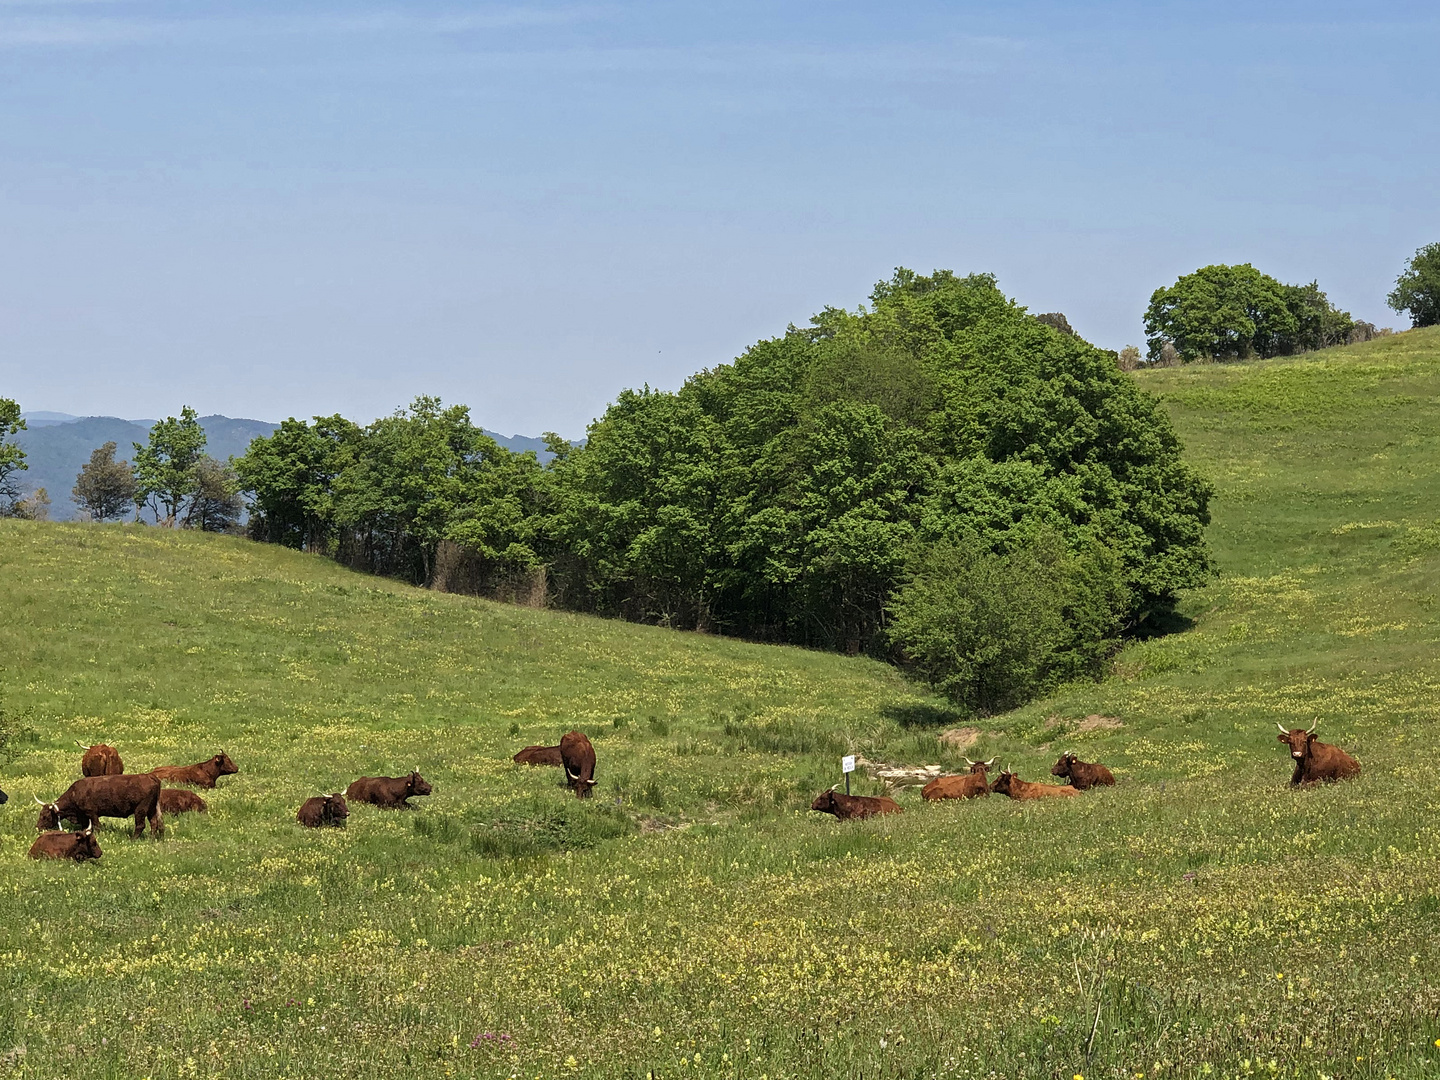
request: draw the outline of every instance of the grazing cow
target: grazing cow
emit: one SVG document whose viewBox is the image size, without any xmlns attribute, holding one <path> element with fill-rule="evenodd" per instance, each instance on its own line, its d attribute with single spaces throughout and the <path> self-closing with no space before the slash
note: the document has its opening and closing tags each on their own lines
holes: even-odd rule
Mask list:
<svg viewBox="0 0 1440 1080">
<path fill-rule="evenodd" d="M 159 797 L 159 809 L 163 815 L 178 814 L 188 812 L 208 813 L 208 805 L 202 798 L 192 792 L 176 789 L 162 788 Z"/>
<path fill-rule="evenodd" d="M 170 783 L 214 789 L 219 776 L 238 774 L 238 768 L 225 752 L 221 752 L 210 759 L 191 766 L 162 766 L 151 770 L 149 774 Z"/>
<path fill-rule="evenodd" d="M 973 798 L 988 795 L 990 790 L 986 774 L 987 770 L 994 765 L 995 758 L 982 762 L 975 762 L 965 758 L 970 767 L 970 774 L 937 777 L 924 786 L 921 793 L 923 798 L 928 801 Z"/>
<path fill-rule="evenodd" d="M 1095 786 L 1114 786 L 1115 779 L 1111 771 L 1103 764 L 1081 762 L 1074 752 L 1065 752 L 1052 768 L 1051 775 L 1059 777 L 1068 777 L 1071 786 L 1078 790 L 1083 791 Z"/>
<path fill-rule="evenodd" d="M 1029 800 L 1072 797 L 1080 794 L 1079 789 L 1069 786 L 1052 785 L 1023 781 L 1012 771 L 1003 769 L 998 778 L 991 787 L 992 792 L 1005 795 L 1018 800 Z"/>
<path fill-rule="evenodd" d="M 553 766 L 558 767 L 563 765 L 563 759 L 560 746 L 537 746 L 526 746 L 514 755 L 512 759 L 515 763 L 539 766 Z"/>
<path fill-rule="evenodd" d="M 334 794 L 311 797 L 304 802 L 297 813 L 297 820 L 304 826 L 309 828 L 330 827 L 344 827 L 348 818 L 348 807 L 344 794 Z"/>
<path fill-rule="evenodd" d="M 347 799 L 370 804 L 383 808 L 414 809 L 406 800 L 412 796 L 424 796 L 432 793 L 432 786 L 422 778 L 417 767 L 408 777 L 395 778 L 389 777 L 362 777 L 350 784 L 344 794 Z"/>
<path fill-rule="evenodd" d="M 1277 741 L 1289 744 L 1294 764 L 1294 770 L 1290 782 L 1291 786 L 1352 778 L 1359 775 L 1361 767 L 1357 761 L 1338 747 L 1316 741 L 1314 724 L 1310 729 L 1287 729 L 1277 723 L 1280 731 Z"/>
<path fill-rule="evenodd" d="M 590 797 L 591 789 L 597 782 L 594 778 L 596 759 L 594 748 L 587 736 L 577 731 L 572 731 L 562 737 L 559 747 L 568 784 L 575 792 L 578 798 Z"/>
<path fill-rule="evenodd" d="M 73 783 L 55 802 L 46 804 L 37 799 L 41 806 L 37 827 L 41 832 L 60 828 L 63 820 L 89 827 L 96 825 L 101 817 L 134 817 L 136 838 L 143 835 L 147 819 L 153 836 L 163 835 L 163 819 L 159 808 L 160 780 L 148 774 L 125 774 L 118 776 L 104 776 L 83 778 Z"/>
<path fill-rule="evenodd" d="M 93 826 L 81 832 L 50 831 L 41 834 L 34 843 L 28 853 L 29 857 L 35 859 L 68 859 L 77 862 L 102 858 L 102 851 L 94 835 Z"/>
<path fill-rule="evenodd" d="M 102 743 L 88 746 L 77 741 L 77 743 L 84 751 L 81 764 L 82 776 L 86 777 L 123 774 L 124 770 L 122 760 L 114 747 Z"/>
<path fill-rule="evenodd" d="M 811 810 L 831 814 L 839 820 L 848 820 L 893 813 L 902 813 L 902 808 L 890 797 L 878 797 L 851 796 L 839 793 L 832 789 L 820 794 L 812 803 Z"/>
</svg>

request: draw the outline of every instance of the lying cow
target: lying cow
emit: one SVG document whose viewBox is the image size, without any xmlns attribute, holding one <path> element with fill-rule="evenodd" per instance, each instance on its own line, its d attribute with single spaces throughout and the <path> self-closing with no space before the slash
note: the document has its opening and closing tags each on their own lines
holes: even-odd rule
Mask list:
<svg viewBox="0 0 1440 1080">
<path fill-rule="evenodd" d="M 1073 797 L 1079 795 L 1079 789 L 1069 786 L 1050 785 L 1024 781 L 1011 770 L 1003 770 L 990 788 L 993 793 L 1005 795 L 1013 799 L 1026 800 Z"/>
<path fill-rule="evenodd" d="M 563 765 L 563 759 L 560 746 L 536 746 L 526 746 L 514 755 L 512 759 L 515 763 L 539 766 L 551 766 L 558 767 Z"/>
<path fill-rule="evenodd" d="M 812 811 L 832 814 L 839 820 L 850 820 L 885 814 L 901 813 L 902 809 L 894 799 L 887 797 L 852 796 L 843 794 L 831 789 L 816 797 L 811 806 Z"/>
<path fill-rule="evenodd" d="M 982 762 L 976 762 L 966 757 L 966 761 L 970 766 L 970 774 L 937 777 L 924 786 L 921 793 L 923 798 L 930 801 L 973 798 L 988 795 L 990 790 L 986 773 L 988 769 L 994 765 L 995 758 Z"/>
<path fill-rule="evenodd" d="M 1059 777 L 1067 777 L 1071 786 L 1078 790 L 1083 791 L 1095 786 L 1114 786 L 1115 779 L 1111 771 L 1103 764 L 1081 762 L 1074 752 L 1065 752 L 1052 768 L 1051 775 Z"/>
<path fill-rule="evenodd" d="M 192 792 L 178 789 L 162 788 L 159 797 L 159 809 L 163 815 L 177 814 L 189 812 L 208 813 L 208 805 L 202 798 Z"/>
<path fill-rule="evenodd" d="M 1276 740 L 1289 745 L 1295 768 L 1290 781 L 1291 786 L 1321 782 L 1330 782 L 1359 776 L 1361 765 L 1347 753 L 1335 746 L 1317 741 L 1314 732 L 1318 722 L 1309 729 L 1287 729 L 1277 723 L 1280 733 Z"/>
<path fill-rule="evenodd" d="M 297 820 L 304 826 L 309 828 L 330 827 L 344 827 L 348 818 L 348 806 L 344 794 L 334 794 L 311 797 L 302 804 L 297 813 Z"/>
<path fill-rule="evenodd" d="M 148 774 L 125 774 L 118 776 L 87 777 L 76 781 L 55 802 L 46 804 L 37 799 L 41 806 L 37 827 L 42 832 L 61 828 L 62 821 L 93 828 L 102 817 L 134 818 L 136 838 L 142 836 L 148 819 L 152 835 L 157 837 L 163 834 L 163 819 L 159 808 L 160 780 Z"/>
<path fill-rule="evenodd" d="M 77 741 L 78 745 L 84 750 L 81 765 L 82 776 L 87 777 L 110 775 L 121 775 L 124 771 L 122 760 L 114 747 L 102 743 L 88 746 Z"/>
<path fill-rule="evenodd" d="M 50 831 L 41 834 L 34 843 L 28 853 L 31 859 L 68 859 L 76 862 L 102 858 L 102 853 L 92 826 L 81 832 Z"/>
<path fill-rule="evenodd" d="M 163 766 L 151 770 L 149 774 L 170 783 L 214 789 L 219 776 L 238 774 L 238 768 L 225 752 L 221 752 L 210 759 L 190 766 Z"/>
<path fill-rule="evenodd" d="M 594 778 L 596 759 L 594 748 L 587 736 L 577 731 L 572 731 L 563 736 L 559 745 L 563 766 L 565 770 L 568 784 L 575 792 L 578 798 L 590 797 L 591 789 L 597 782 Z"/>
<path fill-rule="evenodd" d="M 432 793 L 432 786 L 422 778 L 417 767 L 408 777 L 395 778 L 389 777 L 362 777 L 351 783 L 344 793 L 347 799 L 386 808 L 414 809 L 406 800 L 413 796 L 425 796 Z"/>
</svg>

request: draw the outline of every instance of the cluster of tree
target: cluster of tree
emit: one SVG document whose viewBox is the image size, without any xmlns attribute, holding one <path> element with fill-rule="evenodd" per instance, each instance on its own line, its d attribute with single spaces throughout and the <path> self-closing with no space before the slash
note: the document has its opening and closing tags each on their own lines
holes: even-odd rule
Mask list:
<svg viewBox="0 0 1440 1080">
<path fill-rule="evenodd" d="M 1398 279 L 1395 288 L 1387 298 L 1388 305 L 1398 313 L 1408 311 L 1414 327 L 1440 325 L 1440 241 L 1418 249 Z"/>
<path fill-rule="evenodd" d="M 1348 343 L 1357 326 L 1353 317 L 1333 306 L 1315 281 L 1305 285 L 1286 285 L 1246 264 L 1235 266 L 1211 265 L 1179 278 L 1174 285 L 1154 291 L 1144 318 L 1150 363 L 1191 362 L 1201 359 L 1239 359 L 1288 355 Z"/>
<path fill-rule="evenodd" d="M 118 444 L 112 441 L 95 450 L 78 475 L 71 496 L 90 520 L 102 522 L 120 518 L 130 511 L 149 507 L 159 524 L 212 531 L 227 531 L 236 528 L 245 509 L 238 475 L 232 467 L 205 454 L 206 437 L 194 410 L 187 405 L 179 418 L 170 417 L 153 425 L 146 444 L 134 443 L 134 462 L 114 460 Z M 18 475 L 27 469 L 24 451 L 6 437 L 26 427 L 17 402 L 0 397 L 0 516 L 46 519 L 51 501 L 44 487 L 22 498 Z"/>
<path fill-rule="evenodd" d="M 547 435 L 554 457 L 547 465 L 502 449 L 471 423 L 466 409 L 427 398 L 363 428 L 338 417 L 286 421 L 272 437 L 257 439 L 235 465 L 252 497 L 251 534 L 420 582 L 433 581 L 441 548 L 451 543 L 471 552 L 493 578 L 545 569 L 552 602 L 564 607 L 683 628 L 892 657 L 975 709 L 1006 708 L 1060 679 L 1096 673 L 1123 633 L 1173 604 L 1178 590 L 1202 584 L 1211 569 L 1203 538 L 1210 489 L 1184 464 L 1169 420 L 1104 351 L 1033 317 L 1004 297 L 991 276 L 901 272 L 875 289 L 870 310 L 826 309 L 807 326 L 755 345 L 733 363 L 700 372 L 675 393 L 643 389 L 621 393 L 577 449 Z"/>
</svg>

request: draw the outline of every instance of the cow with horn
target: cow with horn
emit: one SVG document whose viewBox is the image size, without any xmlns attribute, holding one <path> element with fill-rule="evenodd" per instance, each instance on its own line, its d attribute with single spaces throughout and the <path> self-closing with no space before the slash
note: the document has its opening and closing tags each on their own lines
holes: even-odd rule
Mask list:
<svg viewBox="0 0 1440 1080">
<path fill-rule="evenodd" d="M 921 793 L 923 798 L 928 801 L 935 801 L 951 799 L 966 799 L 984 796 L 990 793 L 987 770 L 992 767 L 997 759 L 993 757 L 987 761 L 977 762 L 966 757 L 965 761 L 971 767 L 968 774 L 937 777 L 924 786 Z"/>
<path fill-rule="evenodd" d="M 1314 737 L 1318 721 L 1308 729 L 1287 729 L 1277 722 L 1279 733 L 1277 741 L 1288 744 L 1295 765 L 1289 785 L 1294 786 L 1353 778 L 1359 775 L 1362 766 L 1355 759 L 1338 747 L 1320 742 Z"/>
</svg>

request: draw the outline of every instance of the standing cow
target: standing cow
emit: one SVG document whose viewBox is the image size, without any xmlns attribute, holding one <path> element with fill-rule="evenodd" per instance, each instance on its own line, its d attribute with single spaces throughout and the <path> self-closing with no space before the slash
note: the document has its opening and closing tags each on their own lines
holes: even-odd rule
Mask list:
<svg viewBox="0 0 1440 1080">
<path fill-rule="evenodd" d="M 118 776 L 87 777 L 76 781 L 55 802 L 47 804 L 36 798 L 41 807 L 37 826 L 39 831 L 59 829 L 63 819 L 78 825 L 94 826 L 104 817 L 134 818 L 136 838 L 142 836 L 148 819 L 152 835 L 157 837 L 163 834 L 163 819 L 159 808 L 160 780 L 148 774 L 126 774 Z"/>
<path fill-rule="evenodd" d="M 594 748 L 587 736 L 577 731 L 572 731 L 563 736 L 559 745 L 563 765 L 565 769 L 568 784 L 575 792 L 578 798 L 590 797 L 591 789 L 597 782 L 594 778 L 596 759 Z"/>
<path fill-rule="evenodd" d="M 1111 771 L 1103 764 L 1081 762 L 1074 752 L 1065 752 L 1052 768 L 1051 775 L 1059 777 L 1066 777 L 1074 788 L 1083 791 L 1095 786 L 1114 786 L 1115 779 Z"/>
<path fill-rule="evenodd" d="M 1318 722 L 1309 729 L 1287 729 L 1277 723 L 1280 733 L 1276 741 L 1288 743 L 1295 767 L 1290 782 L 1291 786 L 1321 782 L 1329 782 L 1356 777 L 1360 774 L 1361 766 L 1353 757 L 1337 747 L 1317 741 L 1314 733 Z"/>
<path fill-rule="evenodd" d="M 344 794 L 334 794 L 311 797 L 304 802 L 297 813 L 297 820 L 304 826 L 309 828 L 330 827 L 344 827 L 348 818 L 348 807 Z"/>
<path fill-rule="evenodd" d="M 981 762 L 973 761 L 967 757 L 966 761 L 970 766 L 969 774 L 938 777 L 925 785 L 921 793 L 923 798 L 928 801 L 975 798 L 988 795 L 990 790 L 987 777 L 987 770 L 994 765 L 996 758 Z"/>
<path fill-rule="evenodd" d="M 151 770 L 150 774 L 166 782 L 213 789 L 220 776 L 238 774 L 238 768 L 225 752 L 221 752 L 210 759 L 190 766 L 162 766 Z"/>
<path fill-rule="evenodd" d="M 382 808 L 415 809 L 407 801 L 409 797 L 430 795 L 433 787 L 421 777 L 418 767 L 407 777 L 362 777 L 351 783 L 346 789 L 345 797 L 350 800 L 374 805 Z"/>
<path fill-rule="evenodd" d="M 1016 800 L 1033 800 L 1051 798 L 1063 798 L 1077 796 L 1080 792 L 1076 787 L 1042 784 L 1021 780 L 1012 770 L 1003 770 L 991 788 L 992 792 L 1005 795 Z"/>
<path fill-rule="evenodd" d="M 102 853 L 92 827 L 80 832 L 49 831 L 41 834 L 34 843 L 28 853 L 31 859 L 68 859 L 76 862 L 102 858 Z"/>
<path fill-rule="evenodd" d="M 124 773 L 123 763 L 116 749 L 106 744 L 87 745 L 77 741 L 78 745 L 84 750 L 81 765 L 82 776 L 87 777 L 111 775 L 120 775 Z"/>
<path fill-rule="evenodd" d="M 845 795 L 831 789 L 816 797 L 811 806 L 812 811 L 833 814 L 839 821 L 866 818 L 872 816 L 895 813 L 901 813 L 902 809 L 894 799 L 887 797 L 870 797 Z"/>
</svg>

